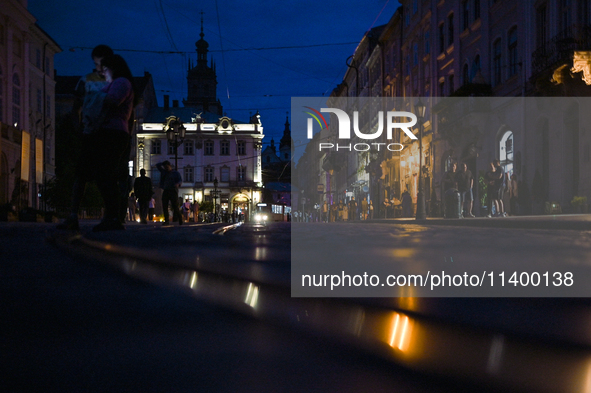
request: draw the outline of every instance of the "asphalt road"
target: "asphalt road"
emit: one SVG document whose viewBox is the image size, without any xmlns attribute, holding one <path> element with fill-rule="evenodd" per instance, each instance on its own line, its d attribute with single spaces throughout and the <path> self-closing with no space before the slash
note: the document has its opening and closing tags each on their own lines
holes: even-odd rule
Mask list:
<svg viewBox="0 0 591 393">
<path fill-rule="evenodd" d="M 254 391 L 321 392 L 395 391 L 400 392 L 457 392 L 457 384 L 444 378 L 425 376 L 330 340 L 321 335 L 271 323 L 199 300 L 172 285 L 158 285 L 132 277 L 119 270 L 90 258 L 84 258 L 49 243 L 46 237 L 54 231 L 52 224 L 0 223 L 0 349 L 0 368 L 2 372 L 2 390 L 8 392 L 106 392 L 196 392 L 250 392 Z M 178 252 L 191 236 L 197 237 L 203 228 L 137 228 L 118 233 L 88 235 L 96 241 L 118 240 L 123 244 L 136 246 L 153 239 L 154 250 L 160 249 L 159 239 L 167 238 L 166 248 Z M 204 238 L 197 242 L 200 252 L 214 253 L 216 239 L 227 245 L 228 238 L 210 238 L 210 231 L 203 231 Z"/>
<path fill-rule="evenodd" d="M 53 244 L 46 239 L 56 239 L 52 224 L 0 223 L 0 297 L 6 305 L 0 311 L 0 365 L 9 391 L 319 391 L 376 391 L 421 392 L 489 391 L 570 392 L 586 391 L 590 379 L 591 303 L 587 299 L 386 297 L 345 299 L 290 298 L 290 256 L 294 248 L 293 233 L 300 232 L 310 244 L 318 244 L 321 251 L 333 255 L 337 244 L 345 249 L 341 253 L 369 267 L 381 253 L 394 254 L 401 266 L 428 263 L 447 265 L 450 261 L 430 262 L 442 255 L 480 263 L 480 257 L 495 260 L 495 242 L 503 244 L 506 257 L 540 258 L 546 262 L 556 246 L 567 263 L 584 265 L 588 258 L 587 231 L 502 229 L 366 223 L 277 225 L 264 228 L 245 225 L 222 236 L 212 234 L 219 225 L 173 227 L 128 225 L 125 232 L 90 233 L 93 222 L 82 226 L 83 237 Z M 359 239 L 369 246 L 359 254 Z"/>
</svg>

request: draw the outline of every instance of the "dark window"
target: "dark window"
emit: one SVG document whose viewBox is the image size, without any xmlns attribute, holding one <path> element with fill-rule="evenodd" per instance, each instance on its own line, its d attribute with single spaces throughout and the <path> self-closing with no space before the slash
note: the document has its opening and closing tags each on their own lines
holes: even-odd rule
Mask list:
<svg viewBox="0 0 591 393">
<path fill-rule="evenodd" d="M 204 181 L 207 182 L 213 182 L 214 178 L 214 168 L 212 167 L 205 167 L 204 170 Z"/>
<path fill-rule="evenodd" d="M 161 141 L 156 139 L 157 140 L 152 140 L 151 150 L 151 154 L 161 154 Z"/>
<path fill-rule="evenodd" d="M 469 4 L 468 0 L 465 0 L 462 4 L 462 30 L 464 30 L 468 29 L 469 25 Z"/>
<path fill-rule="evenodd" d="M 229 182 L 230 180 L 230 168 L 225 166 L 221 168 L 220 177 L 220 181 L 223 182 Z"/>
<path fill-rule="evenodd" d="M 237 179 L 238 181 L 242 181 L 246 180 L 246 167 L 241 165 L 240 164 L 237 168 Z"/>
<path fill-rule="evenodd" d="M 475 0 L 474 3 L 474 19 L 475 21 L 480 18 L 481 9 L 480 6 L 480 0 Z"/>
<path fill-rule="evenodd" d="M 450 95 L 453 94 L 454 90 L 454 75 L 452 74 L 453 75 L 449 75 L 448 79 L 449 83 L 449 91 Z"/>
<path fill-rule="evenodd" d="M 225 156 L 230 155 L 230 142 L 226 140 L 222 140 L 220 143 L 220 155 Z"/>
<path fill-rule="evenodd" d="M 445 42 L 444 29 L 444 25 L 443 23 L 439 25 L 439 52 L 442 53 L 445 51 Z"/>
<path fill-rule="evenodd" d="M 517 57 L 517 28 L 514 28 L 509 31 L 508 40 L 508 46 L 509 68 L 509 76 L 514 76 L 517 72 L 517 68 L 518 64 Z"/>
<path fill-rule="evenodd" d="M 42 91 L 41 89 L 37 89 L 37 110 L 38 112 L 42 112 Z"/>
<path fill-rule="evenodd" d="M 194 183 L 194 171 L 193 167 L 185 167 L 184 170 L 184 178 L 183 176 L 184 182 Z"/>
<path fill-rule="evenodd" d="M 243 156 L 246 155 L 246 145 L 245 141 L 238 141 L 237 144 L 237 155 Z"/>
<path fill-rule="evenodd" d="M 502 52 L 501 39 L 497 39 L 493 45 L 493 83 L 495 86 L 501 83 L 502 71 Z"/>
<path fill-rule="evenodd" d="M 448 16 L 448 45 L 452 45 L 454 41 L 454 17 L 453 13 Z"/>
<path fill-rule="evenodd" d="M 13 125 L 16 124 L 20 124 L 20 110 L 21 102 L 20 79 L 16 72 L 13 76 L 12 97 L 13 108 L 12 113 L 12 121 Z"/>
<path fill-rule="evenodd" d="M 194 141 L 190 140 L 184 142 L 184 155 L 191 156 L 189 155 L 194 155 Z"/>
<path fill-rule="evenodd" d="M 215 155 L 214 154 L 214 142 L 210 140 L 204 142 L 204 155 L 209 156 Z"/>
</svg>

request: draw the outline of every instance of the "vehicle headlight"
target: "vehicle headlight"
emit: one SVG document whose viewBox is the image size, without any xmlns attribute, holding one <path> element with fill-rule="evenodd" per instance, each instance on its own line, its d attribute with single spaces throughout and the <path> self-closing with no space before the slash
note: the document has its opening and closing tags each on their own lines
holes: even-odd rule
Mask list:
<svg viewBox="0 0 591 393">
<path fill-rule="evenodd" d="M 269 219 L 268 218 L 268 216 L 267 215 L 263 215 L 262 219 L 265 220 Z"/>
<path fill-rule="evenodd" d="M 262 218 L 261 214 L 256 214 L 255 216 L 255 220 L 258 221 L 260 221 Z"/>
</svg>

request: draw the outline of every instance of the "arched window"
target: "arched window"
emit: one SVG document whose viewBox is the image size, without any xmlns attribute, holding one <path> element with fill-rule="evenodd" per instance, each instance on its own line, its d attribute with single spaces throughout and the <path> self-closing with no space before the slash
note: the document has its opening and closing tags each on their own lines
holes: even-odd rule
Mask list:
<svg viewBox="0 0 591 393">
<path fill-rule="evenodd" d="M 499 142 L 499 158 L 501 165 L 509 176 L 513 173 L 514 159 L 514 150 L 513 135 L 512 131 L 506 131 L 501 138 Z"/>
<path fill-rule="evenodd" d="M 20 122 L 21 102 L 21 97 L 20 80 L 19 76 L 15 72 L 12 79 L 12 100 L 13 104 L 12 108 L 12 123 L 16 128 Z"/>
</svg>

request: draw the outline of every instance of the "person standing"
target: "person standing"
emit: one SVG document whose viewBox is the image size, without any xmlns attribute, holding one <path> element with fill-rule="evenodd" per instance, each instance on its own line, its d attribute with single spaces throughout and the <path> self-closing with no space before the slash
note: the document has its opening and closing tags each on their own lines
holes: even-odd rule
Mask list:
<svg viewBox="0 0 591 393">
<path fill-rule="evenodd" d="M 443 179 L 443 187 L 444 195 L 447 190 L 452 189 L 457 189 L 457 164 L 453 163 L 449 171 L 446 172 Z"/>
<path fill-rule="evenodd" d="M 152 182 L 150 178 L 146 176 L 146 172 L 143 167 L 140 171 L 140 177 L 136 178 L 133 186 L 134 192 L 138 200 L 139 204 L 139 208 L 140 222 L 143 224 L 147 224 L 147 219 L 150 201 L 153 195 Z"/>
<path fill-rule="evenodd" d="M 500 160 L 496 159 L 492 162 L 496 169 L 495 174 L 496 174 L 495 179 L 495 186 L 497 187 L 497 191 L 498 211 L 498 215 L 502 217 L 506 217 L 507 215 L 504 209 L 503 198 L 504 193 L 505 177 L 505 172 L 504 168 L 500 164 Z"/>
<path fill-rule="evenodd" d="M 518 202 L 519 194 L 518 183 L 516 174 L 512 174 L 511 179 L 509 183 L 510 205 L 510 214 L 513 215 L 517 215 L 518 211 L 517 202 Z"/>
<path fill-rule="evenodd" d="M 408 193 L 408 189 L 405 189 L 401 196 L 401 201 L 403 213 L 403 217 L 407 218 L 412 216 L 411 210 L 412 200 L 412 199 L 409 192 Z"/>
<path fill-rule="evenodd" d="M 160 186 L 163 190 L 162 197 L 162 205 L 164 216 L 164 225 L 169 225 L 169 217 L 168 208 L 169 202 L 173 212 L 173 221 L 178 221 L 180 226 L 182 223 L 182 218 L 179 211 L 178 200 L 178 190 L 182 183 L 182 179 L 180 173 L 174 170 L 170 162 L 167 160 L 163 162 L 156 164 L 156 168 L 159 170 L 161 175 Z"/>
<path fill-rule="evenodd" d="M 369 203 L 369 216 L 370 220 L 373 220 L 374 212 L 374 208 L 373 203 L 371 200 Z"/>
<path fill-rule="evenodd" d="M 498 197 L 499 193 L 498 186 L 498 175 L 497 168 L 492 161 L 490 164 L 490 169 L 485 175 L 485 179 L 487 183 L 487 202 L 489 210 L 487 217 L 492 217 L 498 215 L 499 211 Z M 493 206 L 495 209 L 495 213 L 493 213 Z"/>
<path fill-rule="evenodd" d="M 72 112 L 76 117 L 77 126 L 80 130 L 81 151 L 77 161 L 75 177 L 72 194 L 70 213 L 66 220 L 57 226 L 58 229 L 79 230 L 78 214 L 85 189 L 86 183 L 94 179 L 93 175 L 94 171 L 88 155 L 93 150 L 91 135 L 99 124 L 91 124 L 88 120 L 91 112 L 96 112 L 102 110 L 102 103 L 101 99 L 96 97 L 101 96 L 100 90 L 108 84 L 104 76 L 101 61 L 104 57 L 113 55 L 113 50 L 106 45 L 98 45 L 91 51 L 91 57 L 95 65 L 95 69 L 90 73 L 81 78 L 78 82 L 75 89 L 75 98 Z"/>
<path fill-rule="evenodd" d="M 136 219 L 136 208 L 137 200 L 134 193 L 133 192 L 129 195 L 128 200 L 128 211 L 129 221 L 134 222 Z"/>
<path fill-rule="evenodd" d="M 151 222 L 154 218 L 155 212 L 155 200 L 153 197 L 149 200 L 148 209 L 148 218 Z"/>
<path fill-rule="evenodd" d="M 194 218 L 193 219 L 195 223 L 198 223 L 199 221 L 199 204 L 196 200 L 192 205 L 193 215 Z"/>
<path fill-rule="evenodd" d="M 368 206 L 367 199 L 365 196 L 363 200 L 361 203 L 361 219 L 363 220 L 367 220 Z"/>
<path fill-rule="evenodd" d="M 186 221 L 188 223 L 191 210 L 191 203 L 187 197 L 184 203 L 183 202 L 182 209 L 185 223 Z"/>
<path fill-rule="evenodd" d="M 121 192 L 122 185 L 121 168 L 126 165 L 128 159 L 131 140 L 130 130 L 133 119 L 132 111 L 136 101 L 134 96 L 133 79 L 130 69 L 124 59 L 118 55 L 112 55 L 102 58 L 101 63 L 105 77 L 108 83 L 101 91 L 104 95 L 102 110 L 98 122 L 101 126 L 92 139 L 92 151 L 89 159 L 93 164 L 98 187 L 105 203 L 105 211 L 103 219 L 98 225 L 94 227 L 92 231 L 102 231 L 124 229 L 120 215 L 122 199 Z"/>
<path fill-rule="evenodd" d="M 357 220 L 358 219 L 357 206 L 357 202 L 354 197 L 353 196 L 349 203 L 349 216 L 351 221 Z"/>
<path fill-rule="evenodd" d="M 460 205 L 462 209 L 465 209 L 463 215 L 465 217 L 476 217 L 472 214 L 473 200 L 473 184 L 474 180 L 471 172 L 468 168 L 466 163 L 461 163 L 462 170 L 457 173 L 456 177 L 458 188 L 460 195 Z"/>
</svg>

